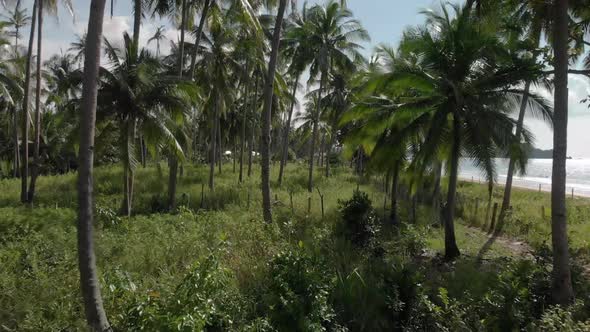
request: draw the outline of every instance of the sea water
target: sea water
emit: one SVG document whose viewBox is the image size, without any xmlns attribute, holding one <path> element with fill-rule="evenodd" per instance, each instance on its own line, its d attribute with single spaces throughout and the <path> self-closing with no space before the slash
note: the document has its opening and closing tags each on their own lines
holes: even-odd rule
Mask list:
<svg viewBox="0 0 590 332">
<path fill-rule="evenodd" d="M 552 159 L 529 159 L 526 169 L 526 174 L 521 174 L 515 173 L 513 180 L 513 185 L 520 187 L 534 189 L 538 190 L 540 185 L 542 191 L 550 191 L 551 185 Z M 566 170 L 567 174 L 566 183 L 566 191 L 570 196 L 573 188 L 575 195 L 586 196 L 590 196 L 590 159 L 567 159 Z M 485 182 L 485 177 L 483 172 L 474 166 L 471 160 L 463 159 L 460 164 L 459 175 L 461 179 Z M 508 166 L 508 159 L 496 159 L 497 185 L 504 185 L 506 181 L 506 177 Z"/>
</svg>

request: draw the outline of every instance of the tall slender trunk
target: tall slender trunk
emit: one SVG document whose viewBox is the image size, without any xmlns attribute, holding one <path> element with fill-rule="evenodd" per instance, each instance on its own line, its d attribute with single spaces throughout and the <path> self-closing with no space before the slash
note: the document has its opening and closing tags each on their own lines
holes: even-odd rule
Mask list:
<svg viewBox="0 0 590 332">
<path fill-rule="evenodd" d="M 177 186 L 178 164 L 178 160 L 176 156 L 171 156 L 169 159 L 169 173 L 168 196 L 168 207 L 171 212 L 176 208 L 176 192 Z"/>
<path fill-rule="evenodd" d="M 217 117 L 217 125 L 216 123 L 217 131 L 217 147 L 218 145 L 217 152 L 217 156 L 218 174 L 222 174 L 223 153 L 221 134 L 220 114 Z"/>
<path fill-rule="evenodd" d="M 325 76 L 325 72 L 322 70 L 320 77 L 320 84 L 318 92 L 317 108 L 315 117 L 313 125 L 312 135 L 310 149 L 309 165 L 308 186 L 308 191 L 311 193 L 313 190 L 313 169 L 314 165 L 313 164 L 314 160 L 315 146 L 318 139 L 318 129 L 321 110 L 321 101 L 324 83 Z"/>
<path fill-rule="evenodd" d="M 168 205 L 170 212 L 176 208 L 176 196 L 178 176 L 178 157 L 171 152 L 169 159 L 169 170 L 168 193 Z M 183 77 L 184 57 L 184 53 L 185 31 L 186 22 L 187 10 L 186 0 L 182 0 L 181 7 L 180 43 L 179 48 L 178 71 L 178 77 L 180 81 Z"/>
<path fill-rule="evenodd" d="M 21 202 L 26 203 L 28 199 L 28 184 L 27 186 L 29 171 L 29 151 L 28 147 L 29 133 L 29 121 L 30 117 L 29 112 L 30 87 L 34 40 L 37 17 L 37 8 L 39 0 L 35 0 L 33 4 L 30 33 L 26 64 L 26 72 L 23 103 L 23 112 L 22 116 L 23 134 L 22 140 L 23 152 L 21 178 Z"/>
<path fill-rule="evenodd" d="M 440 208 L 441 198 L 441 182 L 442 162 L 436 161 L 434 168 L 434 187 L 432 197 L 432 208 L 433 214 L 435 221 L 440 222 L 442 227 L 443 222 L 442 221 Z"/>
<path fill-rule="evenodd" d="M 394 226 L 399 224 L 399 218 L 397 212 L 397 197 L 399 178 L 399 171 L 400 161 L 396 161 L 393 168 L 392 172 L 392 176 L 391 197 L 391 202 L 390 221 Z"/>
<path fill-rule="evenodd" d="M 13 129 L 14 151 L 14 162 L 13 177 L 16 178 L 19 176 L 20 160 L 19 146 L 18 125 L 18 119 L 17 108 L 14 104 L 12 108 L 13 112 Z"/>
<path fill-rule="evenodd" d="M 235 137 L 234 136 L 233 143 L 232 157 L 233 165 L 233 173 L 236 173 L 236 159 L 237 149 Z"/>
<path fill-rule="evenodd" d="M 208 12 L 212 0 L 205 0 L 205 4 L 203 10 L 197 30 L 195 40 L 195 46 L 193 49 L 191 56 L 190 73 L 190 77 L 192 81 L 194 78 L 196 64 L 196 60 L 198 53 L 198 46 L 200 43 L 201 38 L 203 29 Z"/>
<path fill-rule="evenodd" d="M 239 183 L 243 182 L 243 170 L 244 156 L 246 144 L 246 132 L 247 114 L 247 110 L 249 106 L 248 102 L 250 89 L 250 84 L 247 82 L 245 85 L 245 108 L 243 112 L 241 124 L 240 152 L 239 175 Z M 249 73 L 249 64 L 247 64 L 246 72 Z M 256 83 L 258 79 L 258 77 L 256 74 Z M 253 105 L 255 105 L 255 101 L 253 101 Z"/>
<path fill-rule="evenodd" d="M 280 44 L 281 29 L 284 15 L 287 3 L 287 0 L 280 0 L 278 11 L 274 28 L 272 40 L 272 47 L 269 60 L 268 71 L 265 79 L 264 96 L 264 102 L 262 118 L 261 149 L 261 180 L 263 217 L 265 222 L 272 223 L 272 211 L 270 185 L 270 147 L 271 119 L 273 95 L 274 79 Z"/>
<path fill-rule="evenodd" d="M 447 260 L 451 260 L 461 255 L 457 246 L 456 241 L 454 227 L 454 218 L 456 194 L 456 190 L 458 178 L 458 172 L 460 153 L 460 123 L 455 112 L 453 120 L 453 145 L 451 149 L 450 173 L 447 197 L 447 202 L 445 212 L 445 225 L 444 229 L 445 233 L 445 257 Z"/>
<path fill-rule="evenodd" d="M 139 51 L 139 42 L 140 30 L 142 15 L 142 1 L 144 0 L 134 0 L 134 13 L 133 38 L 133 42 L 135 46 L 137 51 Z"/>
<path fill-rule="evenodd" d="M 88 29 L 86 43 L 80 126 L 79 170 L 78 185 L 78 229 L 77 236 L 81 291 L 83 296 L 86 318 L 89 328 L 93 331 L 111 331 L 110 326 L 106 316 L 101 295 L 94 251 L 93 218 L 93 162 L 97 91 L 97 83 L 101 44 L 105 0 L 91 0 Z"/>
<path fill-rule="evenodd" d="M 37 178 L 40 166 L 40 159 L 41 115 L 41 82 L 42 60 L 42 40 L 43 18 L 43 4 L 44 0 L 39 0 L 38 7 L 38 13 L 37 17 L 38 23 L 37 55 L 36 89 L 35 114 L 35 128 L 34 137 L 33 162 L 31 172 L 31 181 L 29 185 L 28 198 L 28 203 L 33 203 Z"/>
<path fill-rule="evenodd" d="M 297 75 L 294 83 L 291 97 L 293 98 L 291 102 L 290 108 L 285 126 L 283 133 L 282 148 L 282 152 L 279 169 L 278 182 L 279 186 L 282 185 L 284 169 L 286 166 L 288 158 L 289 140 L 289 135 L 290 131 L 293 112 L 296 100 L 295 98 L 299 80 L 300 76 L 299 74 L 295 74 Z"/>
<path fill-rule="evenodd" d="M 554 127 L 552 181 L 551 203 L 552 225 L 553 267 L 552 295 L 554 302 L 565 305 L 572 303 L 574 296 L 572 285 L 567 230 L 567 215 L 565 194 L 566 180 L 567 139 L 568 117 L 568 0 L 555 0 L 553 33 L 554 63 L 555 74 L 554 81 L 555 88 L 554 93 Z"/>
<path fill-rule="evenodd" d="M 325 175 L 326 177 L 330 177 L 331 173 L 330 172 L 330 157 L 332 149 L 336 136 L 336 132 L 337 122 L 335 118 L 332 122 L 330 127 L 331 133 L 327 147 L 326 151 L 325 170 Z"/>
<path fill-rule="evenodd" d="M 513 176 L 515 168 L 516 158 L 515 156 L 510 156 L 509 166 L 508 166 L 506 183 L 504 189 L 503 200 L 499 216 L 500 220 L 503 220 L 508 209 L 510 205 L 511 197 L 511 192 L 513 180 Z M 519 140 L 521 135 L 523 126 L 525 113 L 527 107 L 528 99 L 528 95 L 530 87 L 531 81 L 526 81 L 524 89 L 525 94 L 522 100 L 519 112 L 515 135 Z M 503 224 L 500 221 L 499 225 Z M 516 143 L 520 145 L 520 142 Z"/>
<path fill-rule="evenodd" d="M 253 147 L 255 144 L 255 137 L 254 128 L 251 128 L 252 132 L 250 138 L 248 146 L 249 146 L 248 165 L 247 176 L 250 177 L 252 173 L 252 162 L 254 150 Z"/>
<path fill-rule="evenodd" d="M 213 122 L 210 139 L 210 160 L 209 189 L 213 191 L 214 189 L 214 177 L 216 157 L 216 152 L 217 130 L 218 130 L 217 126 L 218 124 L 217 119 L 219 111 L 219 100 L 218 96 L 215 96 L 215 106 Z"/>
<path fill-rule="evenodd" d="M 124 195 L 122 205 L 122 213 L 129 217 L 131 216 L 132 211 L 132 207 L 134 187 L 134 170 L 129 160 L 124 161 Z M 128 121 L 125 129 L 125 133 L 121 133 L 126 136 L 125 146 L 126 148 L 130 146 L 130 142 L 135 141 L 137 121 L 133 119 Z M 132 153 L 132 151 L 124 151 L 128 154 Z"/>
</svg>

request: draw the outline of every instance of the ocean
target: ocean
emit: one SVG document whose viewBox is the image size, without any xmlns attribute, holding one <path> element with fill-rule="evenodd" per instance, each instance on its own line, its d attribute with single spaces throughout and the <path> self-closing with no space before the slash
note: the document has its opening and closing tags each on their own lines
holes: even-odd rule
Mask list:
<svg viewBox="0 0 590 332">
<path fill-rule="evenodd" d="M 551 183 L 552 159 L 530 159 L 527 166 L 527 173 L 523 175 L 515 174 L 513 181 L 514 186 L 539 190 L 539 184 L 542 191 L 550 191 Z M 575 195 L 582 196 L 590 196 L 590 159 L 569 159 L 567 162 L 567 169 L 566 191 L 570 196 L 573 188 Z M 485 178 L 480 170 L 476 168 L 470 160 L 465 159 L 460 162 L 459 175 L 461 179 L 485 182 Z M 497 181 L 497 185 L 504 185 L 506 180 L 506 176 L 508 165 L 508 159 L 496 159 L 497 172 L 498 176 Z"/>
</svg>

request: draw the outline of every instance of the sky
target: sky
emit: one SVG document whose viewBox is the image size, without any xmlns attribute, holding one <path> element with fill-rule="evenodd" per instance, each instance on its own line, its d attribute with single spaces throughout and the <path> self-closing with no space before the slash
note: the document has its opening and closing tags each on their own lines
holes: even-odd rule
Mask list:
<svg viewBox="0 0 590 332">
<path fill-rule="evenodd" d="M 381 43 L 396 45 L 406 27 L 423 23 L 423 16 L 418 13 L 424 9 L 440 7 L 438 0 L 347 0 L 348 7 L 352 10 L 355 16 L 368 31 L 372 41 L 366 44 L 365 54 L 370 55 L 374 46 Z M 569 82 L 569 108 L 568 155 L 577 158 L 590 158 L 590 107 L 579 103 L 590 94 L 590 80 L 577 75 L 570 75 Z M 68 49 L 69 43 L 75 39 L 76 34 L 82 34 L 86 29 L 88 20 L 89 0 L 72 0 L 74 7 L 74 19 L 64 7 L 59 6 L 57 18 L 49 17 L 45 19 L 43 33 L 44 42 L 43 47 L 43 58 L 47 59 L 51 55 Z M 123 31 L 127 31 L 131 34 L 133 21 L 131 6 L 132 0 L 115 0 L 114 15 L 110 17 L 110 8 L 107 8 L 103 29 L 104 36 L 112 41 L 121 40 Z M 535 144 L 538 148 L 547 149 L 552 149 L 552 131 L 549 126 L 536 119 L 526 119 L 526 124 L 535 136 Z M 169 21 L 156 19 L 143 22 L 140 37 L 140 44 L 145 45 L 159 25 L 166 25 L 168 40 L 178 40 L 178 31 L 170 26 Z M 161 45 L 161 52 L 165 54 L 170 49 L 169 41 L 164 41 Z M 23 4 L 32 9 L 32 0 L 25 0 Z M 323 0 L 311 0 L 308 4 L 323 3 Z M 28 41 L 28 32 L 24 31 L 24 42 Z M 149 47 L 154 50 L 156 46 L 153 42 Z M 546 97 L 552 99 L 551 95 L 547 92 Z"/>
</svg>

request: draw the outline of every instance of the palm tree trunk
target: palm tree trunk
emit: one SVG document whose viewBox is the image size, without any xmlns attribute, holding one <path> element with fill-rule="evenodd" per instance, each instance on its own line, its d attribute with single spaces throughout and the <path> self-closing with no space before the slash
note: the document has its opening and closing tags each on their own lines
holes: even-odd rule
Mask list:
<svg viewBox="0 0 590 332">
<path fill-rule="evenodd" d="M 215 105 L 214 116 L 210 139 L 210 165 L 209 184 L 209 188 L 212 192 L 214 189 L 214 177 L 216 157 L 216 151 L 217 129 L 218 131 L 217 124 L 218 124 L 217 120 L 219 109 L 219 99 L 216 95 Z"/>
<path fill-rule="evenodd" d="M 38 7 L 38 13 L 37 17 L 38 23 L 37 30 L 38 28 L 37 51 L 36 93 L 36 101 L 35 120 L 34 147 L 33 151 L 34 157 L 31 173 L 31 181 L 29 185 L 28 197 L 27 202 L 33 203 L 35 191 L 36 180 L 39 172 L 40 162 L 40 158 L 41 114 L 41 82 L 42 60 L 42 40 L 43 18 L 43 0 L 39 0 Z"/>
<path fill-rule="evenodd" d="M 18 118 L 17 109 L 16 105 L 13 105 L 12 110 L 13 108 L 13 129 L 14 151 L 14 162 L 13 177 L 16 178 L 19 176 L 20 160 L 19 146 L 18 125 Z"/>
<path fill-rule="evenodd" d="M 97 91 L 97 82 L 100 57 L 105 0 L 91 0 L 90 11 L 86 46 L 81 109 L 80 129 L 79 167 L 78 190 L 78 258 L 80 274 L 80 284 L 84 303 L 86 318 L 89 328 L 93 331 L 111 331 L 110 326 L 106 316 L 101 295 L 94 251 L 93 218 L 93 162 Z"/>
<path fill-rule="evenodd" d="M 236 159 L 237 149 L 235 137 L 234 136 L 233 143 L 232 156 L 233 168 L 232 172 L 235 173 L 236 173 Z"/>
<path fill-rule="evenodd" d="M 333 145 L 335 140 L 336 134 L 336 125 L 337 127 L 336 121 L 333 121 L 330 128 L 332 132 L 330 136 L 326 151 L 325 170 L 325 175 L 326 177 L 330 177 L 331 173 L 330 172 L 330 157 Z"/>
<path fill-rule="evenodd" d="M 321 109 L 321 101 L 323 89 L 325 74 L 323 70 L 320 76 L 320 84 L 318 92 L 317 109 L 317 113 L 313 125 L 312 135 L 310 149 L 309 169 L 308 184 L 308 191 L 311 193 L 313 190 L 313 164 L 314 160 L 315 146 L 317 141 L 319 121 Z"/>
<path fill-rule="evenodd" d="M 246 81 L 245 88 L 245 96 L 246 100 L 245 104 L 245 108 L 242 115 L 241 127 L 240 148 L 240 155 L 239 160 L 240 158 L 239 169 L 239 182 L 242 183 L 243 181 L 243 170 L 244 156 L 246 141 L 246 128 L 247 116 L 248 100 L 250 89 L 250 85 Z M 249 73 L 249 62 L 246 67 L 246 72 Z M 256 78 L 256 82 L 257 80 L 259 78 Z"/>
<path fill-rule="evenodd" d="M 218 157 L 217 155 L 218 174 L 221 174 L 222 172 L 223 154 L 222 147 L 221 130 L 220 117 L 218 114 L 216 128 L 217 126 L 217 137 L 218 143 L 217 141 L 218 147 L 217 151 Z"/>
<path fill-rule="evenodd" d="M 142 14 L 142 0 L 134 0 L 134 15 L 133 36 L 133 42 L 135 46 L 137 51 L 139 51 L 139 42 L 140 30 Z"/>
<path fill-rule="evenodd" d="M 29 151 L 28 147 L 29 133 L 29 117 L 30 119 L 29 110 L 30 86 L 34 39 L 35 33 L 35 29 L 37 18 L 37 8 L 39 0 L 35 0 L 33 4 L 29 42 L 27 54 L 25 84 L 24 90 L 22 122 L 23 128 L 23 136 L 22 140 L 23 152 L 21 178 L 21 202 L 26 203 L 28 199 L 28 184 L 27 186 L 29 171 Z"/>
<path fill-rule="evenodd" d="M 501 208 L 499 217 L 500 221 L 504 219 L 506 212 L 510 206 L 511 196 L 511 192 L 514 172 L 516 160 L 515 156 L 511 156 L 507 172 L 507 177 L 504 192 L 503 200 Z M 525 94 L 522 100 L 519 112 L 515 134 L 518 140 L 522 132 L 523 125 L 525 113 L 528 101 L 528 95 L 530 87 L 531 82 L 527 81 L 525 84 L 524 91 Z M 502 225 L 504 223 L 500 222 L 499 221 L 498 225 Z"/>
<path fill-rule="evenodd" d="M 456 194 L 456 190 L 458 178 L 458 170 L 460 154 L 460 124 L 456 114 L 455 113 L 453 121 L 453 139 L 450 164 L 450 173 L 447 198 L 447 202 L 445 212 L 445 257 L 447 260 L 451 260 L 459 256 L 460 252 L 457 246 L 456 241 L 454 227 L 454 218 Z"/>
<path fill-rule="evenodd" d="M 554 93 L 554 125 L 552 183 L 551 201 L 553 260 L 553 271 L 552 294 L 555 303 L 565 305 L 572 303 L 574 296 L 571 278 L 568 238 L 567 237 L 567 217 L 565 193 L 566 181 L 567 136 L 568 122 L 568 4 L 568 0 L 556 0 L 554 11 L 555 18 L 553 27 L 554 63 L 555 74 L 554 81 L 555 88 Z"/>
<path fill-rule="evenodd" d="M 126 128 L 124 128 L 125 132 L 123 137 L 126 137 L 125 146 L 125 153 L 127 154 L 124 158 L 128 159 L 124 163 L 124 195 L 122 205 L 122 213 L 128 217 L 130 217 L 132 212 L 132 207 L 134 187 L 134 171 L 128 156 L 133 152 L 128 150 L 129 145 L 130 147 L 130 142 L 134 142 L 135 138 L 136 128 L 136 120 L 129 120 L 127 123 Z"/>
<path fill-rule="evenodd" d="M 395 226 L 399 224 L 399 220 L 397 212 L 397 197 L 399 178 L 399 171 L 400 161 L 396 161 L 393 168 L 392 172 L 392 176 L 391 197 L 391 204 L 390 219 L 391 223 Z"/>
<path fill-rule="evenodd" d="M 432 196 L 432 207 L 433 215 L 436 221 L 441 223 L 441 227 L 443 218 L 441 218 L 440 203 L 441 199 L 440 195 L 441 189 L 441 181 L 442 163 L 437 161 L 434 167 L 434 188 Z"/>
<path fill-rule="evenodd" d="M 178 159 L 171 151 L 169 159 L 169 173 L 168 196 L 168 206 L 170 211 L 173 211 L 176 207 L 176 195 L 178 175 Z M 185 37 L 186 15 L 186 0 L 182 0 L 181 9 L 181 21 L 180 32 L 181 30 L 180 38 L 178 66 L 178 76 L 181 80 L 183 75 L 184 59 L 184 45 Z"/>
<path fill-rule="evenodd" d="M 268 72 L 265 79 L 264 96 L 264 104 L 262 118 L 261 149 L 261 180 L 262 194 L 263 216 L 265 222 L 272 223 L 272 213 L 270 185 L 270 145 L 271 123 L 271 118 L 275 72 L 277 63 L 280 44 L 281 29 L 284 15 L 287 3 L 287 0 L 280 0 L 277 16 L 273 33 L 271 54 L 269 60 Z"/>
<path fill-rule="evenodd" d="M 205 4 L 201 16 L 198 28 L 197 29 L 193 51 L 191 56 L 190 75 L 191 80 L 195 79 L 194 78 L 196 64 L 196 60 L 198 53 L 198 46 L 200 42 L 204 25 L 208 12 L 210 5 L 212 0 L 205 0 Z"/>
<path fill-rule="evenodd" d="M 291 124 L 294 107 L 296 102 L 295 97 L 298 85 L 299 79 L 299 75 L 297 75 L 293 87 L 292 96 L 293 100 L 291 102 L 290 108 L 285 126 L 283 133 L 282 148 L 282 153 L 281 157 L 279 170 L 278 181 L 279 186 L 282 185 L 284 169 L 287 163 L 288 156 L 289 142 L 289 135 L 291 127 Z"/>
<path fill-rule="evenodd" d="M 176 207 L 176 192 L 177 186 L 178 164 L 178 159 L 174 156 L 169 157 L 169 174 L 168 197 L 168 206 L 170 211 L 173 211 Z"/>
<path fill-rule="evenodd" d="M 250 129 L 252 130 L 251 136 L 249 142 L 249 146 L 248 165 L 248 169 L 247 173 L 248 177 L 250 177 L 252 173 L 252 162 L 253 156 L 252 156 L 254 151 L 253 146 L 255 145 L 255 141 L 254 128 Z"/>
</svg>

